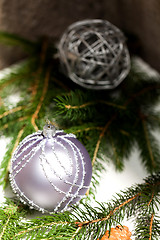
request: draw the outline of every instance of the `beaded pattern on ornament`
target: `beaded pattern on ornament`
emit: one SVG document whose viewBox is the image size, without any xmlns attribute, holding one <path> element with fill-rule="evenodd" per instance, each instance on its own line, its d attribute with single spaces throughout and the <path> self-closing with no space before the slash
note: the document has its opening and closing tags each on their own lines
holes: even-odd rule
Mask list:
<svg viewBox="0 0 160 240">
<path fill-rule="evenodd" d="M 44 213 L 45 212 L 49 212 L 35 203 L 24 194 L 19 188 L 15 180 L 15 176 L 29 163 L 32 158 L 37 152 L 37 151 L 41 149 L 41 153 L 39 157 L 40 161 L 40 165 L 41 165 L 46 178 L 56 191 L 65 195 L 61 201 L 57 205 L 54 209 L 54 212 L 58 211 L 62 204 L 68 199 L 69 200 L 65 207 L 60 212 L 67 210 L 70 203 L 76 198 L 82 198 L 83 195 L 79 194 L 80 190 L 86 188 L 87 190 L 89 186 L 84 185 L 85 174 L 86 176 L 84 158 L 81 152 L 78 148 L 69 138 L 76 138 L 74 134 L 70 134 L 60 135 L 57 136 L 58 141 L 54 138 L 47 139 L 43 137 L 41 130 L 37 132 L 29 135 L 21 142 L 16 150 L 12 159 L 10 160 L 13 162 L 31 147 L 33 147 L 31 151 L 25 155 L 23 157 L 10 172 L 10 180 L 12 188 L 23 204 L 30 204 L 30 208 L 34 208 Z M 53 153 L 56 158 L 61 166 L 65 171 L 66 175 L 71 176 L 72 168 L 73 164 L 68 150 L 63 144 L 60 140 L 62 139 L 71 147 L 74 157 L 76 164 L 76 172 L 74 177 L 73 184 L 65 179 L 62 179 L 62 177 L 56 173 L 52 167 L 51 170 L 53 174 L 65 183 L 70 185 L 69 191 L 67 193 L 58 188 L 49 178 L 46 172 L 44 167 L 46 163 L 49 164 L 46 158 L 45 153 L 45 145 L 47 140 L 52 141 L 52 147 Z M 58 158 L 55 151 L 55 143 L 60 145 L 67 155 L 69 159 L 71 169 L 67 172 L 61 162 Z M 81 184 L 77 184 L 79 169 L 79 159 L 81 160 L 82 168 L 82 174 L 83 172 Z M 77 186 L 77 191 L 73 194 L 71 193 L 74 186 Z M 56 131 L 56 133 L 61 133 L 64 131 Z M 18 168 L 22 162 L 24 162 L 19 169 Z M 29 141 L 33 141 L 32 142 L 28 144 Z M 48 213 L 53 213 L 52 211 Z"/>
</svg>

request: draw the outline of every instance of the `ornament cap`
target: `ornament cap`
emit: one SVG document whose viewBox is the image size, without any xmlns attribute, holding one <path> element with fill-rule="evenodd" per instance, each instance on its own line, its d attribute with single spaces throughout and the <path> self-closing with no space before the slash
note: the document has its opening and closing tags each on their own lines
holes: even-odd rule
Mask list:
<svg viewBox="0 0 160 240">
<path fill-rule="evenodd" d="M 55 126 L 50 123 L 46 124 L 43 128 L 43 129 L 42 133 L 44 137 L 51 138 L 54 136 L 55 136 L 56 132 L 56 130 Z"/>
</svg>

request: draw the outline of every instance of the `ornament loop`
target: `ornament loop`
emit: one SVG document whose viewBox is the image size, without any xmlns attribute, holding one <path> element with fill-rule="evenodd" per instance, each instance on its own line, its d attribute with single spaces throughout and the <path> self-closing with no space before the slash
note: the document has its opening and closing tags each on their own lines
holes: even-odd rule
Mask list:
<svg viewBox="0 0 160 240">
<path fill-rule="evenodd" d="M 56 132 L 56 128 L 54 127 L 55 126 L 50 123 L 49 123 L 47 124 L 43 127 L 43 132 L 42 133 L 44 137 L 51 138 L 54 136 L 55 136 Z"/>
</svg>

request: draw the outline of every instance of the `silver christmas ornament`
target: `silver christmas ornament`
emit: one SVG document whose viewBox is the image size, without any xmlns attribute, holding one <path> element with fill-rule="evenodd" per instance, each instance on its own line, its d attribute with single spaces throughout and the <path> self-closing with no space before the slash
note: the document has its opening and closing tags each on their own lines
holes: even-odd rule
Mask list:
<svg viewBox="0 0 160 240">
<path fill-rule="evenodd" d="M 54 125 L 49 124 L 44 127 L 43 131 L 39 131 L 28 136 L 19 144 L 11 160 L 11 164 L 10 179 L 12 188 L 22 202 L 37 210 L 44 212 L 55 212 L 67 210 L 70 206 L 80 200 L 85 194 L 90 184 L 92 172 L 91 160 L 87 151 L 83 145 L 79 142 L 73 134 L 67 134 L 59 130 L 55 130 Z"/>
<path fill-rule="evenodd" d="M 118 86 L 123 80 L 127 75 L 130 69 L 130 58 L 128 50 L 125 43 L 125 38 L 122 32 L 115 26 L 106 20 L 94 19 L 92 20 L 86 20 L 77 22 L 69 26 L 62 36 L 58 47 L 59 49 L 59 56 L 63 71 L 67 74 L 66 75 L 76 83 L 86 88 L 95 89 L 112 89 Z"/>
</svg>

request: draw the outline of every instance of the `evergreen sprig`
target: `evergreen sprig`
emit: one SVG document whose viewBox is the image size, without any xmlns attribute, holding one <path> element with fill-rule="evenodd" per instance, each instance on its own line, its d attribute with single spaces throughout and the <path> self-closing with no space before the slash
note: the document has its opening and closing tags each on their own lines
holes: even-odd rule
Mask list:
<svg viewBox="0 0 160 240">
<path fill-rule="evenodd" d="M 160 201 L 159 199 L 160 195 L 160 173 L 150 176 L 141 184 L 137 184 L 115 195 L 111 201 L 107 203 L 95 203 L 94 206 L 85 201 L 81 202 L 80 206 L 72 207 L 71 211 L 61 213 L 57 213 L 49 215 L 43 215 L 32 219 L 25 218 L 26 212 L 23 210 L 22 205 L 15 205 L 15 203 L 11 201 L 0 208 L 0 221 L 1 225 L 0 232 L 0 239 L 71 239 L 82 239 L 88 240 L 101 238 L 107 230 L 111 231 L 111 227 L 123 222 L 124 218 L 131 219 L 135 218 L 135 230 L 133 233 L 134 239 L 145 239 L 158 240 L 160 236 L 160 227 L 158 214 Z"/>
<path fill-rule="evenodd" d="M 54 78 L 54 74 L 52 74 L 53 69 L 47 63 L 48 57 L 47 53 L 48 49 L 48 42 L 44 41 L 42 44 L 41 51 L 33 57 L 33 55 L 25 61 L 19 64 L 16 70 L 15 66 L 9 73 L 4 75 L 0 82 L 0 130 L 1 134 L 7 137 L 11 137 L 11 141 L 8 145 L 8 149 L 4 158 L 1 165 L 1 173 L 0 175 L 1 181 L 4 185 L 9 168 L 9 162 L 12 154 L 19 143 L 23 138 L 29 134 L 42 128 L 45 123 L 46 118 L 53 119 L 52 109 L 50 106 L 53 102 L 53 98 L 57 93 L 65 91 L 64 90 L 60 81 L 60 83 Z M 18 98 L 15 102 L 14 99 L 15 93 Z"/>
<path fill-rule="evenodd" d="M 25 50 L 30 51 L 30 56 L 16 67 L 10 69 L 10 73 L 5 74 L 0 81 L 0 132 L 3 136 L 10 137 L 11 141 L 8 145 L 6 153 L 0 167 L 1 173 L 1 184 L 5 185 L 8 180 L 7 178 L 10 166 L 10 159 L 14 150 L 22 139 L 29 134 L 42 128 L 46 119 L 50 119 L 58 128 L 62 128 L 67 132 L 74 133 L 84 144 L 88 150 L 92 160 L 93 172 L 92 185 L 89 193 L 95 196 L 95 192 L 105 161 L 113 161 L 117 169 L 123 169 L 124 163 L 124 159 L 128 158 L 134 146 L 138 147 L 141 160 L 149 173 L 156 173 L 146 179 L 144 184 L 136 185 L 119 194 L 109 203 L 99 203 L 98 207 L 94 207 L 84 201 L 82 208 L 80 206 L 73 208 L 72 212 L 61 213 L 28 220 L 24 215 L 24 211 L 22 205 L 6 202 L 5 206 L 0 207 L 0 239 L 47 239 L 94 239 L 101 238 L 105 231 L 115 225 L 123 222 L 124 217 L 135 217 L 135 235 L 136 239 L 147 239 L 152 240 L 157 239 L 160 235 L 160 230 L 158 214 L 159 206 L 159 192 L 160 176 L 159 172 L 160 152 L 158 145 L 158 140 L 155 136 L 154 131 L 159 131 L 160 123 L 160 115 L 156 107 L 159 101 L 160 91 L 159 77 L 151 77 L 144 73 L 138 70 L 133 60 L 130 73 L 123 83 L 115 91 L 96 91 L 81 89 L 59 72 L 59 63 L 53 56 L 55 49 L 48 39 L 43 39 L 40 41 L 32 42 L 13 34 L 0 32 L 0 42 L 7 44 L 21 46 Z M 13 101 L 14 94 L 19 96 L 18 100 Z"/>
<path fill-rule="evenodd" d="M 123 169 L 123 162 L 126 157 L 128 159 L 134 145 L 138 146 L 141 159 L 146 169 L 150 172 L 159 171 L 160 156 L 159 145 L 157 140 L 153 131 L 159 131 L 160 124 L 159 126 L 160 113 L 154 109 L 159 99 L 160 89 L 159 78 L 153 78 L 149 77 L 144 74 L 137 71 L 133 63 L 131 72 L 123 84 L 117 90 L 109 92 L 102 92 L 75 90 L 68 94 L 69 93 L 57 97 L 55 100 L 57 104 L 57 116 L 62 115 L 63 118 L 70 120 L 72 126 L 66 130 L 79 134 L 83 142 L 88 142 L 88 147 L 93 145 L 92 142 L 97 137 L 94 150 L 91 154 L 92 159 L 92 163 L 94 163 L 98 153 L 102 149 L 106 151 L 106 156 L 113 160 L 117 169 Z"/>
<path fill-rule="evenodd" d="M 31 54 L 31 53 L 34 54 L 39 51 L 40 44 L 37 43 L 39 42 L 35 42 L 27 39 L 16 34 L 3 31 L 0 31 L 0 43 L 4 45 L 13 46 L 17 46 L 23 49 L 23 51 L 24 51 Z"/>
</svg>

